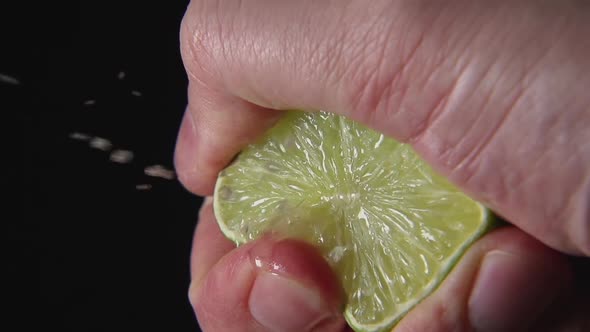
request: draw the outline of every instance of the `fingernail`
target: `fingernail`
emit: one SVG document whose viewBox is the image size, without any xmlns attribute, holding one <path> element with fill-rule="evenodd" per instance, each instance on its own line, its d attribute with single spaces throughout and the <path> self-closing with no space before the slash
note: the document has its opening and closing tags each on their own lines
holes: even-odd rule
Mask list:
<svg viewBox="0 0 590 332">
<path fill-rule="evenodd" d="M 337 318 L 331 311 L 329 307 L 323 300 L 318 291 L 305 286 L 298 282 L 270 272 L 260 272 L 253 284 L 249 300 L 249 308 L 254 319 L 260 324 L 271 331 L 283 332 L 298 332 L 311 331 L 318 326 L 326 326 L 326 322 Z"/>
<path fill-rule="evenodd" d="M 254 282 L 250 295 L 249 304 L 252 316 L 262 325 L 271 331 L 287 332 L 294 331 L 302 332 L 309 331 L 341 331 L 346 325 L 341 313 L 342 297 L 334 275 L 329 266 L 314 248 L 299 241 L 283 239 L 275 234 L 266 236 L 257 242 L 249 251 L 252 266 L 258 270 L 257 278 Z"/>
<path fill-rule="evenodd" d="M 539 261 L 533 261 L 511 253 L 500 251 L 492 251 L 485 256 L 480 267 L 468 305 L 470 322 L 476 331 L 524 331 L 542 312 L 553 300 L 561 289 L 558 275 L 549 265 Z"/>
</svg>

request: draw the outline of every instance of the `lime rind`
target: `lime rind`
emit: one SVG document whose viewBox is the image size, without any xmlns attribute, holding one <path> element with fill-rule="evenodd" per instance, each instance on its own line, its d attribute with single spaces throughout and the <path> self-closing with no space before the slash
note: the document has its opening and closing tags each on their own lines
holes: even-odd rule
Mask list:
<svg viewBox="0 0 590 332">
<path fill-rule="evenodd" d="M 221 209 L 221 204 L 218 198 L 218 196 L 216 193 L 213 200 L 213 208 L 214 214 L 218 220 L 218 224 L 222 232 L 226 237 L 232 241 L 238 246 L 247 242 L 247 238 L 241 233 L 237 231 L 230 229 L 225 222 L 219 222 L 219 219 L 222 214 Z M 218 177 L 215 186 L 214 193 L 218 192 L 219 188 L 223 185 L 223 177 Z"/>
</svg>

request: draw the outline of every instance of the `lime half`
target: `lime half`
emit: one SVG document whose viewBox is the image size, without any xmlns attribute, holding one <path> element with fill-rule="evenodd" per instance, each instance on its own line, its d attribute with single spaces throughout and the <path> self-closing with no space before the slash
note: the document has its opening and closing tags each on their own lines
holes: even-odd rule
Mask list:
<svg viewBox="0 0 590 332">
<path fill-rule="evenodd" d="M 345 118 L 322 112 L 306 113 L 293 111 L 288 114 L 258 142 L 245 148 L 234 162 L 219 174 L 214 196 L 215 215 L 224 234 L 239 245 L 255 239 L 268 231 L 303 240 L 319 248 L 340 278 L 347 298 L 344 316 L 355 331 L 383 331 L 393 326 L 409 310 L 437 287 L 467 247 L 485 231 L 491 217 L 485 207 L 467 196 L 434 172 L 407 146 Z"/>
</svg>

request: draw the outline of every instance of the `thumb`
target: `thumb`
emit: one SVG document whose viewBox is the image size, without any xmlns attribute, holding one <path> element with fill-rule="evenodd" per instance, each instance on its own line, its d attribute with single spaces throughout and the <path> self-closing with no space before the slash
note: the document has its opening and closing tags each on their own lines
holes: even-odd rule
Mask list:
<svg viewBox="0 0 590 332">
<path fill-rule="evenodd" d="M 346 325 L 341 313 L 343 302 L 342 292 L 329 266 L 313 248 L 306 244 L 295 240 L 283 240 L 270 237 L 265 237 L 255 242 L 235 249 L 223 257 L 208 271 L 203 280 L 194 280 L 189 293 L 190 299 L 202 329 L 206 331 L 222 332 L 227 331 L 283 331 L 287 332 L 324 331 L 343 331 Z"/>
</svg>

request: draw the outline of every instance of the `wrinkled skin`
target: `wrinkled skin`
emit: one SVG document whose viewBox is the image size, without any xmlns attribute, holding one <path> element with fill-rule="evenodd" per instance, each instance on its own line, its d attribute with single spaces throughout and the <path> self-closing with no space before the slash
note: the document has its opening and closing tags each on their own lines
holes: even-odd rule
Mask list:
<svg viewBox="0 0 590 332">
<path fill-rule="evenodd" d="M 518 0 L 514 1 L 322 0 L 193 0 L 181 25 L 181 49 L 189 80 L 189 103 L 179 134 L 175 157 L 176 169 L 184 186 L 198 195 L 211 196 L 217 174 L 241 148 L 275 123 L 284 109 L 325 110 L 342 114 L 409 144 L 438 171 L 468 193 L 488 205 L 514 225 L 488 234 L 470 249 L 438 290 L 415 308 L 398 325 L 394 331 L 535 331 L 590 330 L 588 292 L 581 284 L 581 273 L 570 264 L 571 256 L 590 257 L 590 37 L 590 3 L 582 1 Z M 204 331 L 347 331 L 341 315 L 342 295 L 325 261 L 303 243 L 266 237 L 237 249 L 219 232 L 208 200 L 202 208 L 193 247 L 190 299 Z"/>
</svg>

